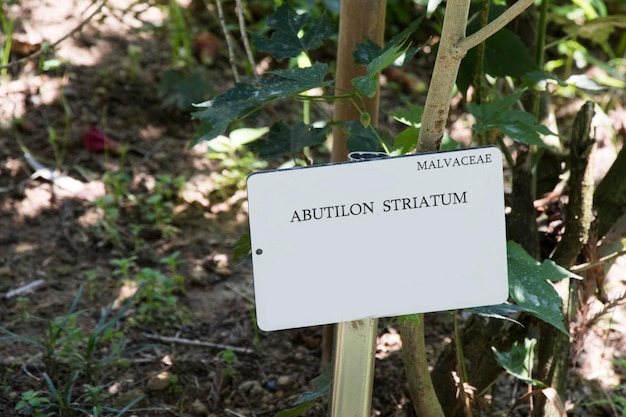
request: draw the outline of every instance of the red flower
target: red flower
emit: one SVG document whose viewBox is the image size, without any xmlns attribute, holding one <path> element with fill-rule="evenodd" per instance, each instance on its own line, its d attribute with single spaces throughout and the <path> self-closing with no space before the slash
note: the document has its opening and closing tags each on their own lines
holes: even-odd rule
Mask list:
<svg viewBox="0 0 626 417">
<path fill-rule="evenodd" d="M 100 129 L 92 125 L 87 131 L 81 138 L 83 145 L 87 150 L 94 151 L 107 151 L 117 153 L 119 149 L 119 145 L 113 140 L 106 136 L 104 132 Z"/>
</svg>

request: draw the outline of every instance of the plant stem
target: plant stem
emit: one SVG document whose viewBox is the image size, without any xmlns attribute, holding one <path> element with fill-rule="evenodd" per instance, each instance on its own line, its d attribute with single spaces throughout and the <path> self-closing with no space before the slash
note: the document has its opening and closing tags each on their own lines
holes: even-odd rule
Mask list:
<svg viewBox="0 0 626 417">
<path fill-rule="evenodd" d="M 542 0 L 541 3 L 540 13 L 538 27 L 538 35 L 535 54 L 535 61 L 539 69 L 543 69 L 545 60 L 544 55 L 546 37 L 547 21 L 547 17 L 550 0 Z M 538 91 L 534 93 L 532 107 L 529 111 L 540 119 L 540 109 L 541 95 Z"/>
<path fill-rule="evenodd" d="M 9 63 L 11 52 L 11 46 L 13 37 L 14 25 L 15 21 L 7 16 L 2 12 L 0 16 L 1 23 L 2 29 L 6 37 L 5 45 L 4 45 L 2 57 L 0 64 L 2 64 L 2 69 L 0 74 L 2 77 L 6 77 L 8 72 L 7 69 L 7 64 Z"/>
<path fill-rule="evenodd" d="M 402 351 L 403 361 L 415 412 L 417 416 L 432 417 L 444 417 L 444 414 L 434 389 L 428 366 L 425 344 L 424 333 L 424 314 L 419 314 L 419 324 L 416 325 L 409 321 L 402 324 L 401 331 L 401 337 L 403 346 Z"/>
<path fill-rule="evenodd" d="M 256 69 L 256 65 L 254 59 L 250 45 L 246 30 L 242 1 L 240 0 L 236 0 L 236 6 L 240 32 L 242 41 L 251 69 L 254 78 L 258 78 L 258 74 Z"/>
<path fill-rule="evenodd" d="M 448 0 L 439 48 L 425 105 L 416 153 L 438 151 L 439 149 L 448 118 L 450 103 L 461 61 L 469 49 L 481 43 L 504 26 L 533 3 L 533 0 L 520 0 L 496 19 L 469 37 L 465 37 L 471 0 Z M 423 320 L 416 326 L 405 326 L 402 335 L 404 361 L 415 411 L 418 416 L 436 417 L 443 416 L 443 411 L 435 393 L 426 362 Z"/>
<path fill-rule="evenodd" d="M 484 91 L 484 60 L 486 44 L 483 42 L 477 46 L 477 60 L 475 68 L 474 81 L 474 85 L 475 91 L 473 101 L 478 104 L 483 103 Z M 491 0 L 483 0 L 483 5 L 481 13 L 481 27 L 485 27 L 489 21 L 489 13 Z M 484 139 L 484 135 L 479 135 L 479 144 L 483 145 Z"/>
<path fill-rule="evenodd" d="M 590 137 L 591 125 L 594 112 L 594 102 L 586 102 L 576 116 L 572 130 L 570 156 L 569 201 L 566 209 L 565 224 L 565 231 L 552 257 L 553 261 L 566 268 L 571 267 L 588 238 L 593 215 L 593 192 L 594 188 L 593 171 L 593 156 L 596 146 L 596 140 Z M 567 380 L 570 356 L 570 337 L 550 326 L 543 324 L 540 328 L 540 342 L 538 353 L 539 368 L 537 378 L 555 389 L 563 402 L 567 399 Z M 562 310 L 565 327 L 568 328 L 577 301 L 573 286 L 570 286 L 570 279 L 565 279 L 554 285 L 563 302 Z M 534 416 L 560 417 L 560 411 L 548 406 L 544 398 L 540 396 Z"/>
<path fill-rule="evenodd" d="M 232 39 L 228 30 L 225 19 L 223 11 L 222 0 L 216 0 L 216 4 L 218 12 L 218 18 L 227 44 L 227 48 L 229 57 L 229 62 L 236 82 L 240 82 L 241 80 L 235 61 L 234 53 L 232 45 Z"/>
<path fill-rule="evenodd" d="M 470 0 L 450 0 L 447 5 L 442 31 L 442 35 L 424 110 L 417 148 L 417 152 L 431 152 L 439 149 L 448 118 L 450 102 L 460 65 L 462 59 L 470 49 L 478 45 L 495 33 L 520 14 L 533 3 L 533 0 L 520 0 L 493 21 L 472 35 L 465 37 L 470 4 Z"/>
<path fill-rule="evenodd" d="M 458 388 L 459 396 L 463 404 L 465 416 L 472 417 L 472 411 L 465 390 L 465 384 L 468 379 L 467 369 L 465 363 L 465 359 L 463 351 L 463 347 L 460 329 L 458 321 L 458 311 L 454 311 L 453 314 L 455 341 L 457 355 L 458 369 L 458 375 L 459 379 Z"/>
</svg>

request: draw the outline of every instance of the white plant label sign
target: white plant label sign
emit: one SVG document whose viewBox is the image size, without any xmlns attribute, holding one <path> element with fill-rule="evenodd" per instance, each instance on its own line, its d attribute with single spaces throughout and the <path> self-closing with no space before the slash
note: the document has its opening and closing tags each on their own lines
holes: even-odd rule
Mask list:
<svg viewBox="0 0 626 417">
<path fill-rule="evenodd" d="M 267 331 L 373 318 L 500 304 L 508 298 L 508 287 L 503 187 L 502 155 L 495 146 L 460 150 L 254 173 L 247 180 L 254 281 L 258 326 Z"/>
</svg>

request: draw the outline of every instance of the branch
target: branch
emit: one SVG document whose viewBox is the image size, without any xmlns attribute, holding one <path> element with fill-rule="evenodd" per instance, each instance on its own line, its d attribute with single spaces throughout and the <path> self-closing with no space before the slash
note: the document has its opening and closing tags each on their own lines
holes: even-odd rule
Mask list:
<svg viewBox="0 0 626 417">
<path fill-rule="evenodd" d="M 427 95 L 417 147 L 417 153 L 426 152 L 431 152 L 439 150 L 444 131 L 447 123 L 449 113 L 450 103 L 461 61 L 465 54 L 461 52 L 455 45 L 465 37 L 470 5 L 470 0 L 448 0 L 437 57 L 433 69 L 433 74 Z"/>
<path fill-rule="evenodd" d="M 459 41 L 456 46 L 464 54 L 468 52 L 471 49 L 480 44 L 497 32 L 518 16 L 531 5 L 534 3 L 534 0 L 519 0 L 494 20 L 473 34 Z"/>
<path fill-rule="evenodd" d="M 418 153 L 435 151 L 439 149 L 448 118 L 451 99 L 456 81 L 461 60 L 470 49 L 486 39 L 521 13 L 532 4 L 533 0 L 520 0 L 508 9 L 500 16 L 482 29 L 469 37 L 465 37 L 470 1 L 466 0 L 449 0 L 446 10 L 439 49 L 437 56 L 422 118 L 422 125 L 416 150 Z"/>
<path fill-rule="evenodd" d="M 566 209 L 565 222 L 565 231 L 551 258 L 558 264 L 568 268 L 572 266 L 581 250 L 583 245 L 587 243 L 590 227 L 593 215 L 592 211 L 594 184 L 592 169 L 593 154 L 596 142 L 590 135 L 591 125 L 594 112 L 594 102 L 586 102 L 576 116 L 572 130 L 570 156 L 569 201 Z"/>
<path fill-rule="evenodd" d="M 565 215 L 565 231 L 551 258 L 556 263 L 566 268 L 570 268 L 583 246 L 587 242 L 592 218 L 593 192 L 594 184 L 592 168 L 594 151 L 596 147 L 596 140 L 590 137 L 591 124 L 594 113 L 594 102 L 586 102 L 576 116 L 571 133 L 569 162 L 570 176 L 568 181 L 569 191 L 569 199 Z M 567 378 L 570 360 L 570 337 L 552 327 L 544 324 L 540 328 L 540 341 L 537 356 L 540 366 L 535 377 L 555 389 L 561 398 L 566 398 L 567 390 Z M 554 285 L 563 302 L 562 311 L 565 325 L 568 329 L 576 304 L 576 297 L 572 296 L 576 287 L 570 285 L 570 279 L 564 279 Z M 562 416 L 554 411 L 541 399 L 537 405 L 537 415 L 549 417 Z"/>
<path fill-rule="evenodd" d="M 244 48 L 253 74 L 255 79 L 259 77 L 258 76 L 254 59 L 249 42 L 246 30 L 242 1 L 240 0 L 236 0 L 236 5 L 239 24 L 240 33 Z"/>
<path fill-rule="evenodd" d="M 226 23 L 223 11 L 222 0 L 216 0 L 216 4 L 218 12 L 218 17 L 226 42 L 229 56 L 229 60 L 233 73 L 236 83 L 241 81 L 236 65 L 232 43 L 233 42 L 230 36 Z"/>
<path fill-rule="evenodd" d="M 15 289 L 8 291 L 4 296 L 6 299 L 11 298 L 16 296 L 20 296 L 25 294 L 30 293 L 36 290 L 45 284 L 45 280 L 39 279 L 25 285 Z"/>
<path fill-rule="evenodd" d="M 417 416 L 432 417 L 443 417 L 444 413 L 435 392 L 429 370 L 425 345 L 424 330 L 424 315 L 420 314 L 418 324 L 407 321 L 401 325 L 401 338 L 403 346 L 402 351 L 403 362 L 415 413 Z"/>
<path fill-rule="evenodd" d="M 193 346 L 198 346 L 222 349 L 225 350 L 231 350 L 236 352 L 249 354 L 254 353 L 254 350 L 246 348 L 238 347 L 222 344 L 208 342 L 176 337 L 171 337 L 145 333 L 144 336 L 148 339 L 155 340 L 163 342 L 179 344 Z"/>
<path fill-rule="evenodd" d="M 604 264 L 614 260 L 622 256 L 626 255 L 626 250 L 621 250 L 606 256 L 602 257 L 595 261 L 580 264 L 569 268 L 570 271 L 577 274 Z"/>
</svg>

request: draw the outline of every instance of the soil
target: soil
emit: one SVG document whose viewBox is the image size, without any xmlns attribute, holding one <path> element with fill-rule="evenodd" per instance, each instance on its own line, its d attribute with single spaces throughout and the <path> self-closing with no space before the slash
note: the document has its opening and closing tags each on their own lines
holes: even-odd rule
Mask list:
<svg viewBox="0 0 626 417">
<path fill-rule="evenodd" d="M 292 406 L 304 392 L 314 390 L 311 380 L 320 374 L 321 327 L 265 333 L 255 327 L 251 264 L 232 255 L 239 237 L 247 231 L 247 208 L 245 192 L 219 188 L 219 174 L 227 174 L 217 161 L 206 158 L 206 144 L 187 148 L 199 128 L 186 111 L 163 106 L 157 90 L 163 73 L 173 67 L 169 32 L 157 30 L 166 15 L 151 2 L 109 1 L 89 21 L 55 47 L 60 66 L 44 71 L 33 60 L 11 67 L 0 85 L 0 289 L 0 324 L 8 336 L 0 340 L 0 416 L 61 415 L 59 407 L 15 408 L 29 391 L 50 392 L 50 382 L 66 397 L 69 415 L 94 414 L 83 407 L 94 402 L 89 387 L 95 387 L 107 416 L 139 399 L 125 415 L 148 416 L 271 416 Z M 620 306 L 591 330 L 573 373 L 569 415 L 583 416 L 620 415 L 619 403 L 599 404 L 620 394 L 625 361 L 623 340 L 624 312 Z M 17 21 L 15 38 L 28 47 L 44 41 L 51 43 L 76 29 L 101 2 L 28 0 L 4 6 Z M 393 320 L 380 320 L 373 398 L 373 414 L 384 416 L 413 416 L 401 361 L 401 343 Z M 176 297 L 175 309 L 167 299 L 139 300 L 153 309 L 145 313 L 137 304 L 125 310 L 125 299 L 137 289 L 120 272 L 120 261 L 133 257 L 130 276 L 157 271 L 167 277 L 183 276 L 184 284 L 174 282 L 168 294 Z M 448 312 L 426 315 L 429 358 L 432 362 L 453 336 L 453 322 Z M 484 414 L 503 416 L 527 387 L 504 375 L 490 392 L 491 404 Z M 114 350 L 118 334 L 101 334 L 92 356 L 102 365 L 86 369 L 87 338 L 94 335 L 109 305 L 116 320 L 111 328 L 122 333 L 119 358 L 106 359 Z M 233 83 L 224 45 L 201 72 L 219 92 Z M 129 144 L 128 153 L 87 149 L 81 139 L 94 126 L 118 144 Z M 159 193 L 172 215 L 155 222 L 149 197 Z M 181 191 L 172 197 L 158 185 L 180 177 L 185 181 Z M 115 195 L 111 180 L 128 173 L 127 190 Z M 459 112 L 453 128 L 461 137 L 466 130 L 468 116 Z M 326 415 L 327 401 L 321 399 L 306 415 Z M 177 275 L 162 260 L 178 252 Z M 15 295 L 12 291 L 35 282 L 33 290 Z M 58 337 L 55 350 L 46 354 L 51 335 Z M 398 105 L 393 94 L 385 98 L 387 108 Z M 614 123 L 623 123 L 623 113 L 614 113 Z M 615 151 L 611 154 L 601 166 L 609 167 Z M 58 168 L 61 179 L 47 175 Z M 39 394 L 58 406 L 58 399 Z M 105 202 L 113 195 L 118 198 L 113 205 Z M 155 30 L 140 30 L 150 23 Z M 32 158 L 45 166 L 41 171 Z"/>
</svg>

